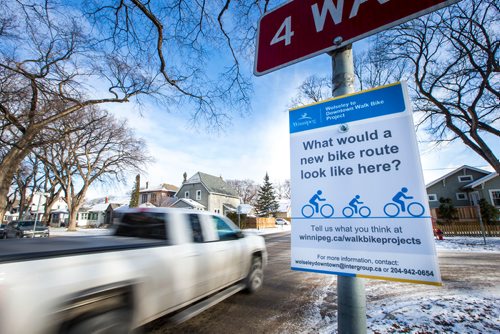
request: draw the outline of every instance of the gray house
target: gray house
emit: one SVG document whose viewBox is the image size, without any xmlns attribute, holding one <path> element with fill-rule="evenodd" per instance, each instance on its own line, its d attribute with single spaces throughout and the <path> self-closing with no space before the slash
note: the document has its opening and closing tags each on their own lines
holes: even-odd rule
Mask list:
<svg viewBox="0 0 500 334">
<path fill-rule="evenodd" d="M 451 198 L 453 206 L 460 207 L 474 205 L 478 200 L 484 198 L 491 204 L 500 207 L 500 179 L 497 174 L 473 167 L 464 165 L 441 177 L 426 185 L 430 209 L 440 207 L 439 198 Z"/>
<path fill-rule="evenodd" d="M 464 189 L 469 193 L 469 197 L 476 200 L 485 199 L 492 205 L 500 209 L 500 178 L 496 172 L 488 174 L 484 177 L 477 180 L 465 186 Z"/>
<path fill-rule="evenodd" d="M 236 191 L 230 186 L 220 177 L 214 176 L 200 172 L 198 172 L 188 179 L 186 179 L 187 175 L 185 173 L 183 183 L 176 195 L 178 199 L 172 206 L 175 207 L 209 211 L 226 215 L 230 211 L 236 212 L 237 208 L 240 203 L 240 199 Z"/>
</svg>

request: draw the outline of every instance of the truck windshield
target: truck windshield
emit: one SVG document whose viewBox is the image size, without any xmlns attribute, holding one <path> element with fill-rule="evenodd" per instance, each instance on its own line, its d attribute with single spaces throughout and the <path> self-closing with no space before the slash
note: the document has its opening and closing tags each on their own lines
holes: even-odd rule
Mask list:
<svg viewBox="0 0 500 334">
<path fill-rule="evenodd" d="M 115 233 L 116 236 L 135 237 L 153 239 L 167 240 L 166 225 L 166 215 L 162 213 L 144 212 L 133 212 L 124 214 L 117 226 Z"/>
</svg>

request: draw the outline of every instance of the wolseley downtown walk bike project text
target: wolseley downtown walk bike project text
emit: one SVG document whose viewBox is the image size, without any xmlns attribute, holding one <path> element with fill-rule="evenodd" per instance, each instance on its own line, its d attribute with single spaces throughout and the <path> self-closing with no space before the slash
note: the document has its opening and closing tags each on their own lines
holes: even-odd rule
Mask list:
<svg viewBox="0 0 500 334">
<path fill-rule="evenodd" d="M 341 97 L 290 111 L 292 208 L 292 251 L 291 268 L 296 270 L 439 285 L 441 281 L 433 239 L 432 228 L 410 107 L 404 82 Z"/>
</svg>

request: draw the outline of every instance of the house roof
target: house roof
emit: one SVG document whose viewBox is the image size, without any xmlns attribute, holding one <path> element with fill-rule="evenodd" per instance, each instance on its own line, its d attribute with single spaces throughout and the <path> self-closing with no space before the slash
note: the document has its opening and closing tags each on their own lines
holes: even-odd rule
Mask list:
<svg viewBox="0 0 500 334">
<path fill-rule="evenodd" d="M 106 211 L 108 207 L 111 204 L 107 203 L 100 203 L 102 204 L 97 204 L 91 207 L 88 211 L 91 212 L 102 212 Z"/>
<path fill-rule="evenodd" d="M 140 208 L 155 208 L 156 206 L 149 202 L 145 202 L 147 203 L 143 203 L 138 206 Z"/>
<path fill-rule="evenodd" d="M 226 210 L 233 212 L 238 212 L 238 209 L 234 206 L 230 204 L 226 203 L 224 203 L 223 206 L 224 208 L 225 206 Z"/>
<path fill-rule="evenodd" d="M 121 212 L 126 210 L 129 209 L 129 205 L 127 204 L 123 204 L 125 205 L 122 205 L 113 211 L 117 212 Z"/>
<path fill-rule="evenodd" d="M 430 187 L 451 176 L 463 169 L 468 169 L 473 170 L 478 172 L 483 173 L 486 175 L 490 174 L 490 172 L 475 167 L 467 166 L 469 165 L 464 165 L 452 171 L 433 181 L 426 185 L 426 188 Z"/>
<path fill-rule="evenodd" d="M 468 184 L 463 187 L 466 188 L 471 188 L 471 189 L 481 185 L 490 180 L 493 179 L 498 176 L 498 173 L 494 172 Z"/>
<path fill-rule="evenodd" d="M 196 173 L 183 184 L 191 184 L 202 183 L 210 193 L 214 193 L 221 194 L 233 197 L 239 198 L 239 197 L 236 191 L 220 177 L 215 176 L 200 172 Z"/>
<path fill-rule="evenodd" d="M 238 207 L 239 210 L 241 214 L 249 214 L 254 208 L 255 207 L 249 204 L 240 204 Z"/>
<path fill-rule="evenodd" d="M 139 191 L 141 193 L 147 192 L 151 192 L 166 191 L 177 192 L 179 188 L 177 186 L 166 183 L 162 183 L 164 184 L 161 184 L 151 188 L 144 188 Z"/>
<path fill-rule="evenodd" d="M 185 203 L 194 208 L 205 209 L 206 207 L 200 203 L 194 200 L 185 198 L 179 198 L 173 205 L 181 201 Z"/>
</svg>

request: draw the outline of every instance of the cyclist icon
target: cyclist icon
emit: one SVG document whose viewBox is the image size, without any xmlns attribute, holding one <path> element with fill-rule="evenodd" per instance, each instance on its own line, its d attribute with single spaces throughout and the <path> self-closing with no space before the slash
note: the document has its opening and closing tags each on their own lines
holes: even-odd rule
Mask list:
<svg viewBox="0 0 500 334">
<path fill-rule="evenodd" d="M 321 194 L 322 196 L 322 191 L 320 190 L 318 190 L 312 197 L 309 201 L 310 204 L 314 205 L 315 211 L 317 214 L 319 211 L 319 205 L 317 201 L 326 201 L 326 199 L 320 197 Z"/>
<path fill-rule="evenodd" d="M 349 202 L 349 206 L 345 207 L 342 211 L 343 216 L 348 218 L 353 216 L 354 214 L 358 214 L 358 212 L 361 217 L 367 217 L 371 214 L 371 210 L 366 206 L 362 206 L 358 208 L 358 204 L 365 204 L 359 200 L 361 195 L 357 195 Z"/>
<path fill-rule="evenodd" d="M 318 213 L 325 218 L 329 218 L 329 217 L 333 216 L 334 210 L 332 205 L 328 204 L 323 204 L 320 208 L 318 201 L 326 201 L 326 198 L 321 198 L 322 192 L 323 191 L 319 190 L 310 198 L 309 203 L 311 204 L 307 204 L 303 206 L 301 211 L 303 216 L 307 218 L 311 217 L 316 213 Z"/>
<path fill-rule="evenodd" d="M 409 212 L 407 213 L 414 217 L 419 217 L 423 215 L 425 210 L 423 205 L 418 202 L 411 202 L 406 206 L 405 200 L 409 199 L 413 199 L 413 196 L 406 195 L 408 188 L 404 187 L 391 199 L 394 202 L 388 203 L 384 206 L 384 212 L 387 216 L 392 217 L 398 216 L 400 212 Z"/>
</svg>

